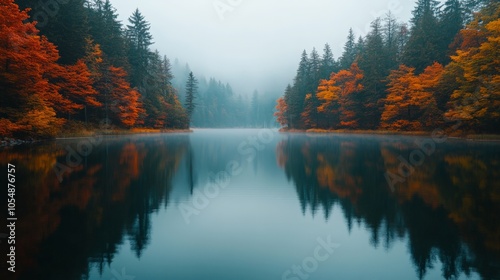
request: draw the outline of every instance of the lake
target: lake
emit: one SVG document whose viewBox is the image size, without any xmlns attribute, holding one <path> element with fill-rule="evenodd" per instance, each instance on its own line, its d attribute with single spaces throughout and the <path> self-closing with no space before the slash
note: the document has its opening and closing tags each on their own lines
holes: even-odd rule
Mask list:
<svg viewBox="0 0 500 280">
<path fill-rule="evenodd" d="M 334 134 L 279 134 L 277 130 L 261 129 L 207 130 L 183 134 L 143 135 L 82 139 L 69 139 L 0 150 L 1 166 L 16 165 L 16 271 L 14 279 L 76 279 L 137 280 L 154 279 L 205 280 L 402 279 L 500 279 L 500 144 L 496 142 L 477 142 L 444 138 Z M 7 250 L 6 241 L 1 240 L 2 256 Z M 2 192 L 2 199 L 6 199 L 7 192 Z"/>
</svg>

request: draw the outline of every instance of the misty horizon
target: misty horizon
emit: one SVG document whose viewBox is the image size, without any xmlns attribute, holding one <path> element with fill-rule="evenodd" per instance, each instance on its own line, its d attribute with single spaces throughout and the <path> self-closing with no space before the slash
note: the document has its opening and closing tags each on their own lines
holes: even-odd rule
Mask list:
<svg viewBox="0 0 500 280">
<path fill-rule="evenodd" d="M 370 29 L 370 23 L 378 17 L 384 18 L 389 11 L 400 22 L 408 22 L 415 5 L 415 0 L 395 0 L 352 2 L 329 1 L 323 0 L 313 2 L 299 1 L 277 1 L 270 3 L 263 1 L 221 0 L 178 2 L 168 1 L 164 3 L 156 0 L 147 2 L 131 1 L 123 2 L 115 0 L 111 1 L 124 25 L 128 24 L 128 18 L 137 7 L 151 25 L 151 32 L 154 38 L 152 49 L 157 49 L 169 58 L 172 63 L 177 59 L 181 65 L 187 64 L 197 77 L 206 78 L 215 78 L 231 85 L 236 94 L 250 95 L 255 90 L 261 93 L 282 94 L 287 84 L 292 83 L 302 51 L 310 52 L 314 47 L 322 55 L 324 45 L 328 43 L 332 49 L 335 60 L 341 56 L 349 29 L 352 28 L 356 37 L 366 36 Z"/>
</svg>

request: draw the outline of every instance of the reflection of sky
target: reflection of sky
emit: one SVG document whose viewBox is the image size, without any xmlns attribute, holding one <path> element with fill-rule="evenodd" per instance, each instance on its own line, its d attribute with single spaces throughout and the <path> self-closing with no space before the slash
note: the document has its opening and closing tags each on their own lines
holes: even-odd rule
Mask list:
<svg viewBox="0 0 500 280">
<path fill-rule="evenodd" d="M 266 187 L 267 185 L 276 186 L 285 178 L 283 171 L 276 164 L 276 158 L 275 154 L 276 146 L 283 137 L 273 129 L 274 137 L 273 142 L 266 144 L 259 142 L 264 149 L 256 152 L 255 160 L 247 161 L 249 155 L 241 155 L 238 151 L 238 146 L 247 141 L 249 137 L 258 137 L 260 129 L 250 129 L 234 130 L 230 133 L 226 130 L 206 130 L 200 129 L 191 135 L 191 143 L 193 159 L 193 166 L 195 182 L 195 187 L 202 190 L 209 181 L 211 175 L 226 170 L 227 164 L 232 161 L 237 161 L 243 169 L 242 173 L 235 176 L 230 176 L 228 188 L 240 187 L 239 182 L 249 182 L 256 186 Z M 189 175 L 188 166 L 189 154 L 186 154 L 172 182 L 173 187 L 170 197 L 172 202 L 184 201 L 190 198 L 190 190 L 188 181 Z M 211 154 L 215 153 L 226 155 L 221 157 L 215 157 Z M 229 137 L 225 137 L 223 142 L 220 137 L 221 133 Z M 244 147 L 249 147 L 249 144 Z"/>
<path fill-rule="evenodd" d="M 151 242 L 141 258 L 137 259 L 127 242 L 121 247 L 121 251 L 112 263 L 111 268 L 120 271 L 124 266 L 128 275 L 134 276 L 138 279 L 216 279 L 220 280 L 231 279 L 281 279 L 281 274 L 295 264 L 301 263 L 304 258 L 312 255 L 317 245 L 316 238 L 331 235 L 334 242 L 341 244 L 325 262 L 321 263 L 317 271 L 313 273 L 311 279 L 416 279 L 413 266 L 407 253 L 406 239 L 394 242 L 388 252 L 381 247 L 375 248 L 369 243 L 369 233 L 361 226 L 355 226 L 349 234 L 339 207 L 335 207 L 331 219 L 326 223 L 321 215 L 313 219 L 309 216 L 302 216 L 298 201 L 293 199 L 294 193 L 289 191 L 289 196 L 278 200 L 268 195 L 248 197 L 246 194 L 221 197 L 220 201 L 214 201 L 198 219 L 194 219 L 192 224 L 186 226 L 176 207 L 170 207 L 160 214 L 153 216 Z M 438 261 L 433 269 L 428 271 L 425 279 L 441 279 L 441 266 Z M 113 279 L 111 273 L 107 267 L 101 278 L 93 268 L 89 279 Z"/>
<path fill-rule="evenodd" d="M 120 273 L 122 268 L 135 279 L 174 279 L 191 280 L 205 279 L 230 280 L 281 279 L 282 273 L 295 264 L 300 264 L 307 257 L 312 256 L 319 237 L 324 238 L 331 235 L 332 241 L 341 245 L 308 279 L 417 279 L 407 246 L 407 237 L 393 241 L 387 250 L 382 243 L 375 247 L 370 243 L 371 232 L 356 221 L 350 233 L 346 221 L 338 204 L 335 205 L 328 222 L 320 210 L 313 218 L 310 211 L 303 215 L 293 182 L 288 182 L 283 171 L 276 164 L 275 147 L 282 136 L 276 136 L 273 142 L 267 145 L 264 151 L 259 153 L 254 162 L 245 165 L 242 174 L 231 178 L 230 184 L 197 216 L 192 216 L 190 225 L 186 224 L 177 207 L 178 203 L 191 201 L 187 179 L 187 163 L 183 161 L 174 181 L 170 205 L 151 217 L 151 240 L 140 259 L 136 258 L 128 242 L 123 245 L 109 268 L 105 269 L 101 278 L 96 268 L 91 269 L 90 279 L 113 279 L 110 267 Z M 195 168 L 198 178 L 197 188 L 201 188 L 208 173 L 220 171 L 216 166 L 223 166 L 231 160 L 241 158 L 235 148 L 249 136 L 255 135 L 256 131 L 227 133 L 224 139 L 202 132 L 191 135 Z M 223 147 L 225 157 L 219 157 L 210 165 L 204 164 L 203 152 L 204 146 L 216 150 Z M 441 279 L 441 263 L 436 259 L 435 266 L 427 271 L 425 279 Z"/>
</svg>

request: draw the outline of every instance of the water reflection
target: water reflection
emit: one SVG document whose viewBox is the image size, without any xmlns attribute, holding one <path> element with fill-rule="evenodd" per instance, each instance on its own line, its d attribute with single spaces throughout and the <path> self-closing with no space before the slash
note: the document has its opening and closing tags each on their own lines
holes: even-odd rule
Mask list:
<svg viewBox="0 0 500 280">
<path fill-rule="evenodd" d="M 436 151 L 403 182 L 391 190 L 384 175 L 387 170 L 398 174 L 399 157 L 407 158 L 417 147 L 411 138 L 373 138 L 361 136 L 309 137 L 293 136 L 277 144 L 277 164 L 283 168 L 288 178 L 294 182 L 304 215 L 309 210 L 314 217 L 320 209 L 327 221 L 334 204 L 340 205 L 350 230 L 353 222 L 362 223 L 371 233 L 371 244 L 376 247 L 382 244 L 386 248 L 390 248 L 393 241 L 408 238 L 408 246 L 418 279 L 422 279 L 438 260 L 443 263 L 442 278 L 452 279 L 463 274 L 470 276 L 471 271 L 476 271 L 485 279 L 495 279 L 499 278 L 500 232 L 500 154 L 497 146 L 458 142 L 440 145 Z"/>
<path fill-rule="evenodd" d="M 358 224 L 368 235 L 371 247 L 387 252 L 398 243 L 407 242 L 408 253 L 403 258 L 410 259 L 415 269 L 404 278 L 425 278 L 433 267 L 441 267 L 441 277 L 447 279 L 479 274 L 484 279 L 499 279 L 500 249 L 500 153 L 498 144 L 483 144 L 451 141 L 438 146 L 433 154 L 406 179 L 391 190 L 384 175 L 386 171 L 397 173 L 400 162 L 399 157 L 407 158 L 416 147 L 413 138 L 356 136 L 308 137 L 299 134 L 278 136 L 253 156 L 238 153 L 238 146 L 258 132 L 254 131 L 237 132 L 208 130 L 188 135 L 109 137 L 98 146 L 78 166 L 65 173 L 63 182 L 59 182 L 53 168 L 57 162 L 64 163 L 67 154 L 66 145 L 76 148 L 79 141 L 58 141 L 30 147 L 16 147 L 0 151 L 0 164 L 14 163 L 17 167 L 17 205 L 19 221 L 17 229 L 17 279 L 108 279 L 110 266 L 123 254 L 123 245 L 129 246 L 136 260 L 147 259 L 146 252 L 155 251 L 154 245 L 165 244 L 153 257 L 161 263 L 156 265 L 138 262 L 140 267 L 129 266 L 127 272 L 136 267 L 137 279 L 164 279 L 157 275 L 168 275 L 175 279 L 215 279 L 219 280 L 232 279 L 245 269 L 251 274 L 237 279 L 280 279 L 282 270 L 310 252 L 290 245 L 315 238 L 331 225 L 345 226 L 347 232 L 355 232 Z M 243 170 L 211 205 L 206 215 L 198 215 L 190 227 L 185 224 L 180 213 L 175 213 L 175 204 L 191 200 L 194 189 L 203 187 L 213 174 L 226 169 L 227 162 L 235 160 Z M 331 270 L 324 270 L 321 275 L 336 275 L 341 272 L 333 257 Z M 334 206 L 341 209 L 345 220 L 332 223 Z M 162 224 L 154 229 L 152 213 L 157 213 Z M 162 227 L 171 229 L 168 236 L 159 235 Z M 167 273 L 164 266 L 169 260 L 171 265 Z M 369 278 L 371 272 L 368 268 L 364 275 Z M 256 267 L 248 266 L 251 262 L 260 264 Z M 0 243 L 3 253 L 6 244 Z M 231 243 L 227 240 L 245 241 Z"/>
<path fill-rule="evenodd" d="M 134 137 L 123 139 L 107 139 L 100 145 L 84 160 L 83 164 L 66 173 L 61 184 L 52 168 L 56 162 L 65 163 L 65 146 L 77 147 L 77 141 L 51 143 L 29 148 L 21 147 L 0 151 L 1 164 L 14 163 L 18 172 L 17 191 L 19 225 L 17 229 L 17 279 L 78 279 L 88 274 L 90 265 L 98 265 L 101 269 L 112 261 L 119 245 L 128 239 L 136 256 L 140 257 L 150 240 L 150 214 L 167 205 L 171 184 L 171 180 L 189 146 L 188 135 L 165 138 Z"/>
</svg>

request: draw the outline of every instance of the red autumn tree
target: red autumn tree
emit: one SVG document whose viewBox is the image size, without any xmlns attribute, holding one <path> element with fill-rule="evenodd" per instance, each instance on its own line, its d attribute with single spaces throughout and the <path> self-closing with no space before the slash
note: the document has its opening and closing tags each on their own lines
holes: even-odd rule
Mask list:
<svg viewBox="0 0 500 280">
<path fill-rule="evenodd" d="M 129 128 L 135 125 L 140 115 L 143 111 L 142 104 L 140 101 L 140 93 L 136 90 L 131 88 L 126 79 L 127 73 L 121 68 L 111 66 L 108 70 L 109 80 L 108 94 L 110 110 L 115 120 L 122 125 Z"/>
<path fill-rule="evenodd" d="M 69 65 L 65 66 L 57 65 L 50 71 L 51 78 L 50 80 L 57 88 L 60 95 L 64 97 L 65 101 L 64 103 L 52 103 L 51 105 L 60 112 L 67 114 L 73 114 L 87 107 L 99 107 L 103 105 L 97 101 L 96 97 L 98 93 L 94 88 L 91 73 L 83 60 L 79 60 L 75 65 Z"/>
<path fill-rule="evenodd" d="M 1 129 L 2 135 L 27 135 L 35 137 L 50 137 L 55 135 L 65 120 L 57 118 L 51 104 L 58 103 L 63 103 L 67 101 L 60 95 L 56 86 L 50 83 L 47 77 L 47 69 L 53 68 L 59 56 L 55 46 L 44 37 L 39 35 L 34 23 L 27 22 L 28 16 L 26 11 L 20 11 L 18 5 L 11 0 L 0 0 L 0 122 L 6 126 Z"/>
</svg>

